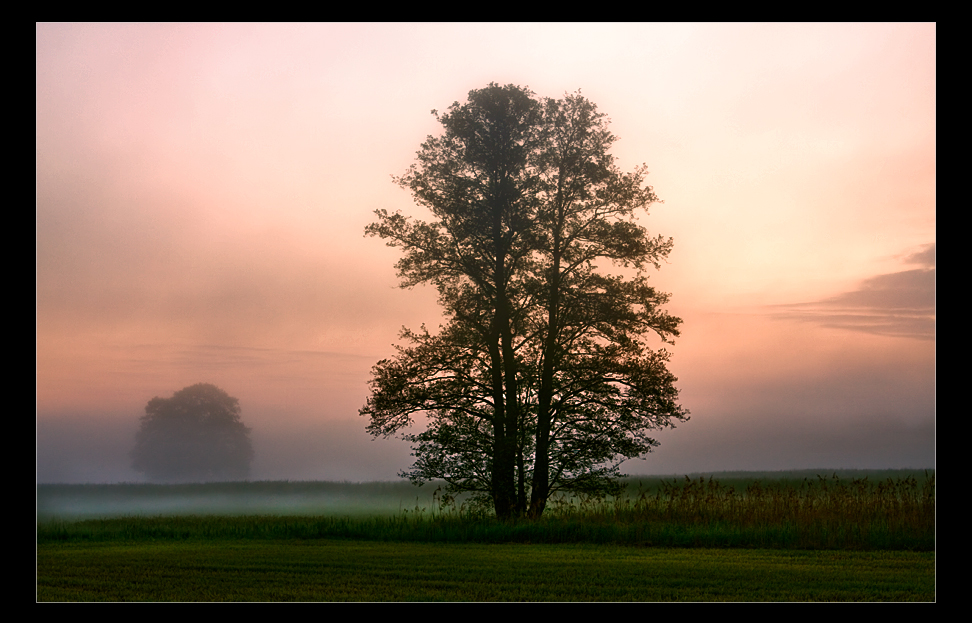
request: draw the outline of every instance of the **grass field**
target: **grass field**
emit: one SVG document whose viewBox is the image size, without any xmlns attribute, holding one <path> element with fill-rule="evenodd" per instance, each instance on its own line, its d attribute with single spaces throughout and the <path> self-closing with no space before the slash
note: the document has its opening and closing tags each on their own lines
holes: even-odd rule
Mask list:
<svg viewBox="0 0 972 623">
<path fill-rule="evenodd" d="M 167 486 L 135 485 L 38 487 L 37 594 L 38 601 L 482 601 L 931 601 L 935 600 L 934 472 L 845 476 L 756 475 L 632 481 L 626 495 L 614 500 L 560 499 L 540 521 L 498 522 L 487 514 L 462 506 L 436 507 L 430 498 L 417 500 L 411 509 L 389 500 L 410 490 L 394 485 L 351 485 L 347 483 L 237 483 Z M 165 497 L 171 513 L 93 517 L 94 498 L 112 499 L 115 509 L 141 497 L 142 504 Z M 226 514 L 227 495 L 264 501 L 242 507 L 261 510 L 295 496 L 306 503 L 287 514 Z M 313 512 L 315 493 L 329 505 L 342 496 L 356 501 L 345 514 Z M 187 495 L 194 499 L 209 496 L 220 514 L 201 514 L 196 499 L 189 513 L 172 500 Z M 63 513 L 65 499 L 82 513 Z M 60 505 L 62 513 L 45 512 Z"/>
<path fill-rule="evenodd" d="M 319 540 L 272 541 L 244 540 L 216 543 L 200 541 L 122 543 L 75 543 L 39 546 L 37 596 L 40 601 L 715 601 L 933 601 L 935 594 L 934 554 L 930 552 L 878 552 L 647 548 L 581 544 L 551 545 L 408 543 Z"/>
</svg>

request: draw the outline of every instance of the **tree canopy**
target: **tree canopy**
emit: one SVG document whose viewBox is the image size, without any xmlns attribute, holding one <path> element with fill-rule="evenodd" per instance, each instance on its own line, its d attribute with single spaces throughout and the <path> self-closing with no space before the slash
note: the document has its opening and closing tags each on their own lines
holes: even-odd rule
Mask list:
<svg viewBox="0 0 972 623">
<path fill-rule="evenodd" d="M 239 401 L 214 385 L 201 383 L 182 389 L 169 398 L 155 397 L 149 401 L 141 418 L 132 455 L 134 469 L 154 481 L 171 482 L 236 480 L 246 479 L 249 475 L 250 464 L 254 454 L 248 428 L 242 423 Z"/>
<path fill-rule="evenodd" d="M 557 491 L 581 491 L 599 494 L 617 491 L 620 463 L 648 452 L 658 444 L 648 433 L 689 417 L 678 404 L 674 376 L 667 370 L 668 352 L 648 346 L 649 335 L 671 343 L 681 321 L 662 310 L 669 296 L 648 285 L 647 266 L 659 267 L 672 248 L 672 239 L 649 236 L 636 217 L 659 199 L 645 182 L 645 167 L 626 174 L 618 170 L 608 149 L 616 139 L 608 130 L 606 117 L 579 92 L 560 99 L 538 98 L 527 88 L 489 84 L 437 117 L 445 132 L 439 137 L 427 137 L 410 169 L 396 181 L 436 217 L 428 223 L 380 210 L 365 231 L 404 251 L 397 267 L 403 288 L 429 282 L 438 289 L 446 321 L 437 334 L 404 329 L 397 358 L 380 361 L 373 369 L 370 397 L 361 411 L 373 436 L 400 434 L 413 443 L 416 462 L 405 475 L 417 483 L 443 478 L 452 493 L 471 491 L 489 498 L 498 516 L 541 515 L 550 496 Z M 404 432 L 421 415 L 427 416 L 427 429 L 418 433 Z M 604 273 L 603 265 L 618 267 L 620 275 Z"/>
</svg>

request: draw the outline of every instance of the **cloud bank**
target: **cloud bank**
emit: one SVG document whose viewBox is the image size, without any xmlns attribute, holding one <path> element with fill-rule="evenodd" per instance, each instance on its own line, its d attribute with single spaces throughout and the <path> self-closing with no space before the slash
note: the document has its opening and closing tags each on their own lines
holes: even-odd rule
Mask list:
<svg viewBox="0 0 972 623">
<path fill-rule="evenodd" d="M 857 289 L 826 299 L 814 302 L 776 306 L 785 310 L 779 315 L 830 327 L 880 335 L 928 340 L 935 340 L 936 282 L 935 243 L 931 243 L 906 257 L 905 264 L 919 264 L 919 268 L 875 276 L 862 281 Z"/>
</svg>

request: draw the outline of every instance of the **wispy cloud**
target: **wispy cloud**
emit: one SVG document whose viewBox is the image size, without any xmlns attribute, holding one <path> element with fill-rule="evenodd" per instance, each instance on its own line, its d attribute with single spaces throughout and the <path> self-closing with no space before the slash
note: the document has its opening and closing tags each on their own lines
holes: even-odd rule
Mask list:
<svg viewBox="0 0 972 623">
<path fill-rule="evenodd" d="M 904 263 L 921 266 L 913 269 L 875 276 L 863 281 L 857 289 L 820 301 L 777 306 L 782 316 L 819 323 L 824 326 L 875 334 L 930 340 L 935 340 L 935 298 L 936 270 L 935 263 L 936 245 L 932 242 L 906 257 Z"/>
</svg>

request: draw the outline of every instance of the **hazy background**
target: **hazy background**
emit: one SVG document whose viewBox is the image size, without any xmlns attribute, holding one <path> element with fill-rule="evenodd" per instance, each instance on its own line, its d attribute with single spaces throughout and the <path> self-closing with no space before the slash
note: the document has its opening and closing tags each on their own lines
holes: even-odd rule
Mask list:
<svg viewBox="0 0 972 623">
<path fill-rule="evenodd" d="M 38 482 L 138 481 L 127 456 L 147 400 L 202 382 L 214 383 L 240 400 L 244 422 L 253 429 L 255 479 L 389 480 L 410 464 L 409 446 L 398 440 L 370 440 L 356 411 L 365 403 L 370 366 L 392 354 L 400 326 L 437 325 L 440 317 L 433 289 L 398 290 L 394 250 L 362 234 L 378 207 L 421 216 L 408 194 L 390 181 L 408 167 L 425 137 L 440 130 L 431 114 L 492 81 L 530 86 L 541 97 L 580 90 L 611 118 L 619 167 L 625 170 L 647 163 L 650 183 L 663 200 L 642 223 L 676 241 L 669 263 L 650 278 L 673 297 L 668 311 L 685 319 L 671 365 L 692 420 L 660 435 L 661 449 L 625 468 L 637 474 L 757 469 L 934 467 L 935 457 L 936 26 L 932 24 L 623 24 L 243 24 L 40 24 L 36 25 L 36 400 Z"/>
</svg>

